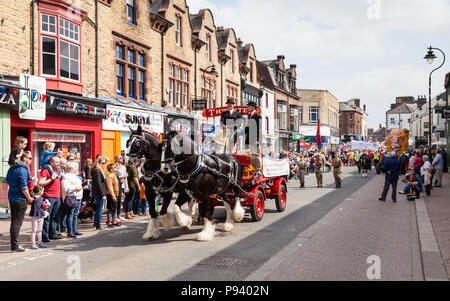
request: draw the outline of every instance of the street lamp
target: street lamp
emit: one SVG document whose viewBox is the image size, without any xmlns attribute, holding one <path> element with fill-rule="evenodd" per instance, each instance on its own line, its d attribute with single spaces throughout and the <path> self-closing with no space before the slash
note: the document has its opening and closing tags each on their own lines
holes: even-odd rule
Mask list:
<svg viewBox="0 0 450 301">
<path fill-rule="evenodd" d="M 428 137 L 429 147 L 431 148 L 432 139 L 430 138 L 432 137 L 431 132 L 433 120 L 432 121 L 432 116 L 431 91 L 431 77 L 434 72 L 439 69 L 444 65 L 446 58 L 444 52 L 438 48 L 433 48 L 435 47 L 430 46 L 426 56 L 424 57 L 430 65 L 432 64 L 437 57 L 436 56 L 433 51 L 433 50 L 437 50 L 441 52 L 443 56 L 443 61 L 441 65 L 437 68 L 431 71 L 430 75 L 429 76 L 429 124 L 429 132 Z"/>
</svg>

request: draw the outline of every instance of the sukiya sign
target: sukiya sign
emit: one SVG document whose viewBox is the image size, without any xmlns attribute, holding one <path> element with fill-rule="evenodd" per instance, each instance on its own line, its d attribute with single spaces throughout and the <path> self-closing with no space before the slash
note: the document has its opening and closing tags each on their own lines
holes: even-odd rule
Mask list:
<svg viewBox="0 0 450 301">
<path fill-rule="evenodd" d="M 130 131 L 130 128 L 135 129 L 140 125 L 145 129 L 157 133 L 164 133 L 164 115 L 156 113 L 149 113 L 141 111 L 126 109 L 120 107 L 108 106 L 107 109 L 107 119 L 103 120 L 103 130 L 124 131 Z"/>
</svg>

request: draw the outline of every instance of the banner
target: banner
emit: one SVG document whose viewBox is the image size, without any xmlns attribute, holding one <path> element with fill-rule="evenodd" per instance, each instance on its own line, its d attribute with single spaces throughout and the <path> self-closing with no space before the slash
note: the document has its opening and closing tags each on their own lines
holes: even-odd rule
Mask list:
<svg viewBox="0 0 450 301">
<path fill-rule="evenodd" d="M 372 143 L 361 141 L 357 141 L 353 140 L 351 143 L 351 149 L 354 150 L 362 150 L 377 151 L 379 147 L 378 143 Z"/>
</svg>

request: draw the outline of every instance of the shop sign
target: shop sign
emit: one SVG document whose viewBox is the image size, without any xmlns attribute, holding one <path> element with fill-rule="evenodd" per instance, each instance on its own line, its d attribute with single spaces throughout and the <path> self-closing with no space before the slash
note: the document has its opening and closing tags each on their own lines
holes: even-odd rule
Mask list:
<svg viewBox="0 0 450 301">
<path fill-rule="evenodd" d="M 24 74 L 20 74 L 20 85 L 26 89 L 20 89 L 19 96 L 19 116 L 21 119 L 40 120 L 45 120 L 46 116 L 46 79 L 40 77 Z"/>
<path fill-rule="evenodd" d="M 106 109 L 104 108 L 88 105 L 73 101 L 70 101 L 66 99 L 52 96 L 49 96 L 49 101 L 47 104 L 49 111 L 70 115 L 77 115 L 83 117 L 88 117 L 102 119 L 106 118 Z"/>
<path fill-rule="evenodd" d="M 11 109 L 18 109 L 19 98 L 18 97 L 18 92 L 16 88 L 10 88 L 2 86 L 0 88 L 0 107 L 8 107 Z"/>
<path fill-rule="evenodd" d="M 60 132 L 62 133 L 54 132 L 42 132 L 36 131 L 34 132 L 33 133 L 33 141 L 36 142 L 46 142 L 48 141 L 53 142 L 74 143 L 86 143 L 86 135 L 84 134 L 70 133 L 66 133 Z"/>
<path fill-rule="evenodd" d="M 292 140 L 304 140 L 304 136 L 300 134 L 292 134 L 291 139 Z"/>
<path fill-rule="evenodd" d="M 144 130 L 151 132 L 161 134 L 159 133 L 164 133 L 164 115 L 161 114 L 135 110 L 125 109 L 121 107 L 109 106 L 107 108 L 107 118 L 103 120 L 103 130 L 124 131 L 130 131 L 130 129 L 136 130 L 140 124 Z"/>
<path fill-rule="evenodd" d="M 287 134 L 284 134 L 280 133 L 279 136 L 279 138 L 288 138 L 291 137 Z"/>
<path fill-rule="evenodd" d="M 203 117 L 208 118 L 216 117 L 221 116 L 221 115 L 223 112 L 228 110 L 228 107 L 223 107 L 219 108 L 209 109 L 204 109 L 202 113 Z M 247 115 L 249 114 L 247 106 L 235 106 L 234 109 L 242 115 Z"/>
</svg>

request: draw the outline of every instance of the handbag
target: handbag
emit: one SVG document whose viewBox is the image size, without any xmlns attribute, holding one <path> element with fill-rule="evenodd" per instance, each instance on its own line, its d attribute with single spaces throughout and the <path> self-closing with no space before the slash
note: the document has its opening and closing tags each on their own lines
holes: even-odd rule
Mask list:
<svg viewBox="0 0 450 301">
<path fill-rule="evenodd" d="M 78 202 L 77 198 L 73 195 L 67 195 L 64 200 L 63 204 L 70 208 L 76 208 L 78 206 Z"/>
</svg>

